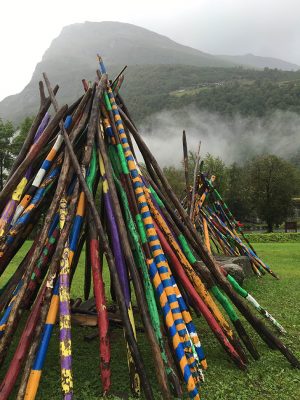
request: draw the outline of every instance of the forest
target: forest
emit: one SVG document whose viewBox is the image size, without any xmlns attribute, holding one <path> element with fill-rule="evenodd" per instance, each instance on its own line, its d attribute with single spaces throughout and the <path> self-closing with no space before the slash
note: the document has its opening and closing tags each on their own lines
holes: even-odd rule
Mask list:
<svg viewBox="0 0 300 400">
<path fill-rule="evenodd" d="M 246 228 L 253 229 L 257 224 L 270 233 L 277 227 L 277 228 L 288 218 L 293 216 L 293 197 L 299 195 L 300 177 L 300 170 L 288 161 L 274 155 L 266 154 L 254 157 L 243 164 L 233 163 L 227 166 L 222 159 L 209 154 L 202 158 L 202 162 L 199 173 L 204 173 L 209 179 L 214 174 L 216 178 L 214 185 L 220 193 L 232 212 L 236 219 L 242 222 Z M 164 172 L 179 198 L 183 199 L 186 194 L 185 186 L 184 169 L 183 165 L 179 167 L 170 166 L 164 168 Z M 195 164 L 196 155 L 190 151 L 189 158 L 189 170 L 193 172 Z"/>
<path fill-rule="evenodd" d="M 284 71 L 266 68 L 261 70 L 238 68 L 203 68 L 187 66 L 135 66 L 128 70 L 122 91 L 129 109 L 137 122 L 142 122 L 146 117 L 163 109 L 178 109 L 192 104 L 199 109 L 222 114 L 228 116 L 239 115 L 261 117 L 277 110 L 288 110 L 293 112 L 300 113 L 300 71 Z"/>
</svg>

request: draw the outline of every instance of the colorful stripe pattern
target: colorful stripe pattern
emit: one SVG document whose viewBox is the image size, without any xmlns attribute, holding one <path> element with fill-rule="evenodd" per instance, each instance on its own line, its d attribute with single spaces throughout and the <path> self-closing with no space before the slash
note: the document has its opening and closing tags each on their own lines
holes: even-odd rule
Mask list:
<svg viewBox="0 0 300 400">
<path fill-rule="evenodd" d="M 177 356 L 184 379 L 187 384 L 188 391 L 191 398 L 199 399 L 200 398 L 196 384 L 192 374 L 186 354 L 190 354 L 190 340 L 187 334 L 185 326 L 173 286 L 171 280 L 170 269 L 161 247 L 153 225 L 152 218 L 144 195 L 142 180 L 136 168 L 133 156 L 130 149 L 122 122 L 112 91 L 108 87 L 108 94 L 117 129 L 131 176 L 138 204 L 139 211 L 141 215 L 146 231 L 149 244 L 154 256 L 153 260 L 147 260 L 150 276 L 157 292 L 164 315 L 167 327 L 172 338 L 173 345 Z M 105 74 L 105 69 L 101 60 L 100 65 L 101 72 Z"/>
<path fill-rule="evenodd" d="M 100 171 L 103 182 L 103 190 L 105 207 L 108 221 L 108 226 L 112 243 L 112 248 L 115 259 L 117 270 L 124 296 L 129 317 L 135 337 L 136 339 L 136 333 L 133 313 L 130 296 L 130 291 L 128 278 L 128 274 L 123 253 L 119 236 L 119 232 L 111 203 L 110 193 L 105 171 L 103 160 L 99 153 L 99 161 Z M 127 343 L 127 357 L 131 380 L 131 390 L 136 396 L 140 396 L 140 378 L 136 370 L 133 358 Z"/>
<path fill-rule="evenodd" d="M 36 396 L 46 355 L 53 330 L 53 326 L 56 321 L 60 305 L 59 290 L 60 280 L 58 279 L 55 286 L 48 313 L 39 349 L 27 384 L 25 400 L 34 400 Z M 80 195 L 74 220 L 69 239 L 70 246 L 69 251 L 69 265 L 71 266 L 74 254 L 76 250 L 80 232 L 82 225 L 85 205 L 84 204 L 84 195 Z M 62 229 L 64 217 L 61 221 L 58 213 L 53 220 L 50 230 L 50 234 L 53 230 L 53 236 L 56 230 L 55 226 L 60 222 L 59 228 Z M 68 191 L 68 195 L 71 195 L 74 187 L 74 181 L 72 181 Z"/>
<path fill-rule="evenodd" d="M 54 325 L 56 321 L 59 305 L 59 281 L 58 279 L 54 287 L 49 310 L 47 316 L 41 340 L 34 363 L 27 383 L 25 395 L 24 400 L 34 400 L 36 396 L 38 389 L 45 360 L 48 348 Z"/>
<path fill-rule="evenodd" d="M 191 282 L 193 282 L 194 287 L 199 295 L 208 307 L 222 328 L 229 338 L 233 338 L 233 332 L 228 323 L 225 319 L 212 298 L 210 294 L 203 283 L 200 278 L 195 272 L 190 263 L 184 254 L 177 241 L 174 237 L 167 224 L 162 217 L 158 210 L 154 205 L 151 199 L 149 194 L 145 191 L 148 203 L 152 213 L 156 221 L 163 231 L 167 238 L 170 244 L 174 249 L 175 252 Z M 194 263 L 197 260 L 194 258 Z"/>
<path fill-rule="evenodd" d="M 14 242 L 15 238 L 24 227 L 27 226 L 32 218 L 32 214 L 34 213 L 41 203 L 43 199 L 54 183 L 60 173 L 61 167 L 60 165 L 52 167 L 53 168 L 46 177 L 43 182 L 41 186 L 36 193 L 32 199 L 30 203 L 23 213 L 9 231 L 6 240 L 0 247 L 0 256 L 1 258 L 9 246 Z M 62 162 L 62 160 L 59 161 Z"/>
<path fill-rule="evenodd" d="M 189 395 L 192 399 L 201 399 L 193 377 L 190 369 L 188 363 L 185 353 L 183 345 L 176 326 L 166 292 L 161 280 L 158 270 L 155 264 L 154 259 L 150 260 L 148 259 L 147 261 L 149 272 L 150 277 L 154 286 L 165 320 L 166 325 L 171 338 L 176 357 L 179 363 L 180 368 L 185 382 L 186 382 L 187 388 Z"/>
<path fill-rule="evenodd" d="M 1 216 L 0 221 L 0 237 L 4 236 L 7 226 L 9 227 L 9 225 L 16 211 L 16 209 L 20 200 L 24 190 L 31 176 L 32 172 L 32 166 L 28 168 L 28 169 L 16 188 L 13 193 L 11 200 L 7 204 Z M 50 114 L 46 113 L 35 135 L 34 140 L 35 144 L 39 138 L 42 134 L 48 123 L 50 119 Z"/>
<path fill-rule="evenodd" d="M 229 274 L 223 269 L 223 271 L 222 271 L 229 281 L 236 292 L 246 299 L 256 310 L 273 324 L 280 333 L 285 334 L 286 332 L 285 328 L 265 309 L 262 307 L 252 295 L 239 285 L 237 281 Z"/>
<path fill-rule="evenodd" d="M 36 266 L 29 282 L 24 300 L 24 307 L 27 306 L 33 292 L 37 286 L 41 282 L 40 278 L 48 262 L 48 258 L 53 254 L 56 240 L 58 235 L 58 230 L 53 230 L 55 231 L 50 230 L 47 242 L 40 256 Z M 23 284 L 23 277 L 17 285 L 13 292 L 12 297 L 0 321 L 0 337 L 3 335 L 6 327 L 6 323 L 9 317 L 16 296 Z"/>
<path fill-rule="evenodd" d="M 70 283 L 69 280 L 70 274 L 69 251 L 69 244 L 67 240 L 64 248 L 60 263 L 59 284 L 59 300 L 60 322 L 60 344 L 61 366 L 61 383 L 63 395 L 65 400 L 71 400 L 73 397 L 73 385 L 72 362 L 71 331 L 70 295 L 69 288 Z M 60 202 L 60 225 L 62 230 L 65 223 L 66 217 L 68 212 L 67 207 L 67 200 L 63 197 Z"/>
<path fill-rule="evenodd" d="M 50 169 L 55 158 L 60 148 L 63 141 L 63 137 L 61 133 L 57 137 L 57 138 L 54 144 L 40 168 L 36 175 L 34 180 L 26 195 L 23 198 L 21 202 L 17 208 L 12 223 L 13 226 L 17 220 L 26 208 L 30 202 L 35 193 L 40 186 L 42 181 L 47 173 Z M 71 126 L 72 118 L 68 115 L 64 124 L 65 129 L 67 129 Z"/>
<path fill-rule="evenodd" d="M 165 349 L 165 344 L 162 336 L 160 324 L 160 319 L 156 303 L 155 296 L 151 281 L 149 277 L 148 270 L 143 251 L 140 242 L 140 238 L 131 213 L 127 195 L 117 176 L 121 171 L 119 161 L 115 147 L 109 146 L 110 159 L 113 165 L 114 171 L 114 181 L 123 204 L 126 224 L 128 228 L 133 246 L 133 253 L 136 263 L 141 270 L 145 289 L 146 299 L 150 315 L 151 321 L 160 349 L 165 368 L 168 378 L 169 383 L 172 389 L 173 393 L 177 393 L 178 386 L 177 377 L 169 364 Z"/>
</svg>

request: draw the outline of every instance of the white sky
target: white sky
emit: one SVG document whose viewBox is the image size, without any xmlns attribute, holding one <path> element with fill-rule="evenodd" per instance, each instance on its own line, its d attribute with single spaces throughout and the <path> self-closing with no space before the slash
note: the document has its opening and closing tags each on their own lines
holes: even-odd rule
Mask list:
<svg viewBox="0 0 300 400">
<path fill-rule="evenodd" d="M 63 26 L 78 22 L 112 20 L 136 24 L 165 35 L 179 42 L 213 54 L 239 54 L 252 53 L 257 55 L 277 57 L 300 65 L 300 0 L 153 0 L 147 1 L 139 0 L 105 0 L 59 0 L 0 0 L 0 100 L 9 95 L 21 91 L 29 81 L 35 66 L 54 38 L 58 36 Z"/>
</svg>

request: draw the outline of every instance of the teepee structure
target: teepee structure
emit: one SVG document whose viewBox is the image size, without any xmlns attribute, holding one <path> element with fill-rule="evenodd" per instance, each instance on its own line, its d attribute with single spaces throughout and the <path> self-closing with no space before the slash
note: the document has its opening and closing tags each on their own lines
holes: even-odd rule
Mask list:
<svg viewBox="0 0 300 400">
<path fill-rule="evenodd" d="M 120 94 L 123 75 L 110 82 L 103 61 L 99 56 L 98 79 L 93 85 L 83 80 L 83 95 L 70 106 L 59 105 L 55 96 L 58 88 L 52 88 L 47 75 L 43 75 L 48 94 L 44 94 L 44 84 L 40 82 L 40 108 L 4 188 L 0 194 L 0 274 L 4 272 L 29 236 L 35 238 L 28 252 L 6 281 L 1 280 L 0 299 L 0 366 L 10 354 L 10 360 L 0 387 L 0 400 L 8 399 L 17 383 L 17 399 L 35 399 L 42 376 L 44 364 L 54 326 L 58 321 L 60 348 L 61 387 L 64 400 L 74 398 L 72 363 L 72 302 L 70 296 L 70 287 L 84 244 L 86 261 L 86 277 L 85 286 L 87 297 L 92 285 L 96 311 L 99 340 L 99 374 L 102 384 L 103 393 L 109 393 L 114 374 L 110 366 L 110 349 L 114 344 L 110 336 L 106 299 L 108 290 L 103 279 L 103 269 L 108 268 L 113 294 L 122 322 L 132 392 L 138 397 L 142 391 L 146 399 L 154 399 L 153 392 L 137 339 L 133 298 L 135 298 L 145 333 L 150 344 L 157 379 L 161 392 L 166 399 L 181 398 L 185 392 L 193 399 L 200 399 L 200 389 L 209 356 L 204 354 L 205 337 L 200 338 L 192 318 L 194 314 L 201 314 L 227 355 L 238 368 L 246 370 L 249 355 L 258 361 L 259 355 L 248 329 L 254 329 L 269 347 L 278 349 L 292 365 L 299 368 L 299 361 L 270 328 L 256 315 L 257 311 L 248 307 L 244 290 L 222 267 L 209 252 L 201 236 L 167 181 L 155 158 L 141 137 Z M 133 141 L 142 155 L 144 167 L 140 166 L 136 158 Z M 238 315 L 249 321 L 245 328 Z M 49 114 L 50 105 L 54 106 L 54 115 Z M 13 337 L 17 342 L 17 347 L 11 345 Z"/>
</svg>

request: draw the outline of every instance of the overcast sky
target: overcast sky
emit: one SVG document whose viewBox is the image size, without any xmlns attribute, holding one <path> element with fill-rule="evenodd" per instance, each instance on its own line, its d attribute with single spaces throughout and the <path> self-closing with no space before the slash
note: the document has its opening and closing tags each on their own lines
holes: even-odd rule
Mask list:
<svg viewBox="0 0 300 400">
<path fill-rule="evenodd" d="M 136 24 L 165 35 L 179 42 L 213 54 L 239 54 L 252 53 L 257 55 L 277 57 L 300 65 L 300 0 L 294 0 L 153 0 L 149 1 L 137 0 L 115 1 L 89 0 L 80 1 L 74 0 L 53 0 L 49 1 L 37 0 L 1 0 L 0 5 L 0 42 L 1 46 L 0 69 L 0 99 L 20 91 L 29 82 L 35 66 L 41 59 L 44 52 L 49 46 L 53 38 L 58 36 L 63 26 L 78 22 L 112 20 Z"/>
</svg>

